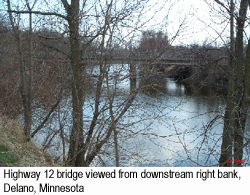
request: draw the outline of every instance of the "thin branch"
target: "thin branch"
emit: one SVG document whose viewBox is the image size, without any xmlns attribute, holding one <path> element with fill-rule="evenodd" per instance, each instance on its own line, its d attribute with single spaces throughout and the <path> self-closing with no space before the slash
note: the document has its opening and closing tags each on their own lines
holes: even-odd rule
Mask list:
<svg viewBox="0 0 250 195">
<path fill-rule="evenodd" d="M 42 45 L 48 48 L 56 51 L 60 53 L 69 58 L 71 56 L 69 54 L 58 48 L 54 46 L 49 45 L 44 43 L 42 43 Z"/>
<path fill-rule="evenodd" d="M 43 128 L 46 122 L 47 122 L 51 115 L 52 114 L 59 104 L 61 100 L 61 97 L 60 97 L 55 104 L 55 105 L 52 106 L 49 112 L 44 119 L 40 125 L 32 132 L 31 137 L 32 138 Z"/>
<path fill-rule="evenodd" d="M 52 15 L 60 17 L 64 19 L 67 19 L 67 17 L 61 14 L 53 12 L 48 12 L 34 11 L 21 11 L 13 10 L 9 10 L 7 11 L 11 13 L 24 14 L 37 14 L 41 15 L 54 16 Z"/>
<path fill-rule="evenodd" d="M 224 6 L 224 2 L 223 4 L 220 0 L 214 0 L 214 1 L 225 9 L 226 9 L 226 11 L 230 14 L 231 14 L 231 10 L 225 5 Z"/>
</svg>

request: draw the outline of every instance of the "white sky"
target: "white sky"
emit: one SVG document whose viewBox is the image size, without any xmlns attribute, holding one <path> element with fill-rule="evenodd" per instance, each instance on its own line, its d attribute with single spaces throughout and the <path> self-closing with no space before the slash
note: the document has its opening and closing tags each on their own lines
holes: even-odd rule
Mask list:
<svg viewBox="0 0 250 195">
<path fill-rule="evenodd" d="M 228 36 L 227 35 L 229 27 L 226 22 L 221 24 L 221 19 L 217 13 L 211 12 L 210 8 L 204 0 L 157 0 L 159 1 L 158 5 L 160 5 L 164 2 L 168 1 L 162 10 L 158 12 L 153 20 L 151 25 L 148 25 L 148 29 L 155 29 L 159 28 L 168 33 L 170 39 L 175 36 L 176 32 L 180 29 L 179 36 L 176 37 L 173 41 L 173 45 L 188 44 L 200 44 L 204 43 L 216 45 L 216 44 L 223 44 L 224 41 L 227 41 Z M 226 30 L 221 38 L 219 35 L 226 26 Z M 180 28 L 180 24 L 185 20 L 184 24 Z M 220 24 L 216 24 L 212 21 L 215 21 Z M 151 2 L 156 2 L 157 1 L 151 0 Z M 168 20 L 166 17 L 168 12 Z"/>
<path fill-rule="evenodd" d="M 216 43 L 220 45 L 225 44 L 228 40 L 229 34 L 227 22 L 221 23 L 221 19 L 219 14 L 212 12 L 209 6 L 205 2 L 205 0 L 149 0 L 149 6 L 145 11 L 143 16 L 144 20 L 151 18 L 150 22 L 147 23 L 142 30 L 161 30 L 168 34 L 169 38 L 172 40 L 172 44 L 177 45 L 200 44 L 204 43 L 216 45 Z M 226 29 L 220 38 L 219 34 L 225 29 Z M 0 6 L 4 0 L 0 0 Z M 213 0 L 206 0 L 210 2 L 213 2 Z M 178 33 L 178 36 L 174 36 Z M 182 24 L 183 20 L 185 22 Z"/>
</svg>

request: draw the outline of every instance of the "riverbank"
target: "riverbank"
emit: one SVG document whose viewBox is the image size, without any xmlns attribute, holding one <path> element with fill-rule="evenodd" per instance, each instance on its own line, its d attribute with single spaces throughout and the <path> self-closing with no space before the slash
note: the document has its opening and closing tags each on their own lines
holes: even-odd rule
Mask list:
<svg viewBox="0 0 250 195">
<path fill-rule="evenodd" d="M 10 119 L 6 117 L 0 117 L 0 166 L 31 167 L 43 167 L 54 166 L 54 163 L 51 157 L 31 142 L 27 144 L 24 140 L 23 131 L 21 123 L 18 119 Z"/>
<path fill-rule="evenodd" d="M 190 86 L 202 87 L 206 87 L 225 92 L 227 92 L 228 84 L 228 77 L 229 69 L 227 64 L 214 64 L 207 66 L 203 67 L 193 68 L 192 69 L 185 67 L 175 67 L 173 66 L 166 69 L 165 68 L 165 73 L 168 78 L 171 78 L 181 83 L 186 84 Z"/>
</svg>

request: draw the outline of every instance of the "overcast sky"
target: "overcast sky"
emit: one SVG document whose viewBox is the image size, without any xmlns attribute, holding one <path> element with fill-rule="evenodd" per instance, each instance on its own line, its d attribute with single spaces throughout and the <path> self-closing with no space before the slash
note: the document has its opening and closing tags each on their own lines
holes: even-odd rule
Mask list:
<svg viewBox="0 0 250 195">
<path fill-rule="evenodd" d="M 222 45 L 228 41 L 229 34 L 228 30 L 229 28 L 228 21 L 223 22 L 220 14 L 211 11 L 211 9 L 205 1 L 205 0 L 149 0 L 149 4 L 144 13 L 144 19 L 146 20 L 150 19 L 150 21 L 146 24 L 142 30 L 160 30 L 168 34 L 172 44 L 177 45 L 202 44 L 203 43 L 216 45 L 216 43 Z M 212 0 L 207 0 L 209 2 L 215 2 Z M 0 0 L 2 4 L 3 1 L 4 0 Z M 225 32 L 222 35 L 221 32 Z"/>
<path fill-rule="evenodd" d="M 224 42 L 228 41 L 228 31 L 229 27 L 227 21 L 222 22 L 222 17 L 218 13 L 211 11 L 211 7 L 203 0 L 156 0 L 159 1 L 158 6 L 165 4 L 163 8 L 158 12 L 147 27 L 149 29 L 156 29 L 158 28 L 169 34 L 169 38 L 174 38 L 172 43 L 176 45 L 183 44 L 200 44 L 204 43 L 216 45 L 216 43 L 221 45 Z M 175 36 L 179 29 L 179 33 L 175 39 Z M 152 3 L 157 1 L 151 0 Z M 153 14 L 154 10 L 150 13 Z M 157 10 L 157 7 L 153 8 Z M 215 3 L 214 6 L 217 7 Z M 212 0 L 208 1 L 213 2 Z"/>
</svg>

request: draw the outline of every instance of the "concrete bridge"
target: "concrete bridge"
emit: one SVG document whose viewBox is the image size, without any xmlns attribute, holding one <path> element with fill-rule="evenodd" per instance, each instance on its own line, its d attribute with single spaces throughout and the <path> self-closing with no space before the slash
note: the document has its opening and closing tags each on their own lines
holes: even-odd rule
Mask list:
<svg viewBox="0 0 250 195">
<path fill-rule="evenodd" d="M 85 58 L 84 57 L 83 62 L 99 65 L 101 60 L 102 62 L 104 59 L 107 63 L 120 64 L 138 64 L 143 65 L 143 64 L 147 65 L 151 65 L 151 66 L 155 65 L 160 66 L 172 66 L 172 65 L 176 66 L 180 66 L 191 67 L 198 66 L 198 63 L 193 60 L 182 58 L 160 58 L 144 57 L 138 58 L 140 57 L 131 57 L 133 58 L 125 57 L 124 58 L 118 57 L 103 57 L 98 59 L 98 57 L 94 58 Z"/>
<path fill-rule="evenodd" d="M 134 62 L 139 62 L 141 64 L 145 63 L 146 64 L 156 65 L 161 66 L 173 66 L 171 65 L 179 66 L 183 66 L 190 67 L 197 66 L 197 62 L 196 64 L 193 60 L 188 59 L 174 58 L 154 58 L 156 59 L 148 58 L 139 58 L 137 59 L 133 59 Z"/>
</svg>

